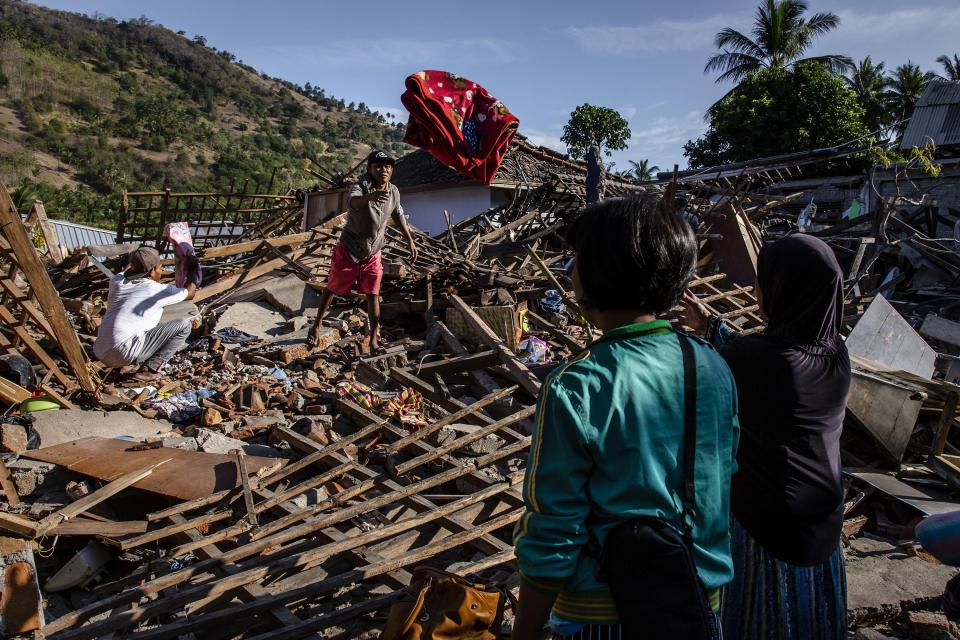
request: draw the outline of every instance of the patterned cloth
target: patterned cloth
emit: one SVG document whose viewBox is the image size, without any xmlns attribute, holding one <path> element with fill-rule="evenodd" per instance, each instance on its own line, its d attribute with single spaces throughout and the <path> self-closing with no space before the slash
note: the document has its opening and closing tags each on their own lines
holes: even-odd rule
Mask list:
<svg viewBox="0 0 960 640">
<path fill-rule="evenodd" d="M 485 184 L 492 183 L 503 156 L 519 125 L 519 120 L 498 100 L 477 83 L 444 71 L 428 70 L 410 75 L 406 81 L 407 89 L 400 99 L 410 114 L 404 141 L 429 152 L 442 163 Z"/>
<path fill-rule="evenodd" d="M 841 546 L 823 563 L 810 567 L 790 565 L 777 559 L 757 543 L 734 518 L 731 530 L 731 543 L 735 569 L 734 580 L 725 588 L 722 600 L 721 615 L 724 633 L 727 637 L 748 640 L 844 640 L 847 636 L 846 579 Z"/>
<path fill-rule="evenodd" d="M 175 256 L 175 271 L 176 287 L 185 288 L 188 283 L 188 275 L 186 267 L 186 256 L 196 256 L 188 223 L 184 222 L 174 222 L 165 224 L 164 235 L 172 244 Z M 191 281 L 199 287 L 202 280 L 202 273 L 198 268 Z"/>
<path fill-rule="evenodd" d="M 405 427 L 412 430 L 420 429 L 429 423 L 422 417 L 422 397 L 419 392 L 411 388 L 405 388 L 403 392 L 390 399 L 382 409 L 381 415 L 388 418 L 396 418 Z"/>
<path fill-rule="evenodd" d="M 385 403 L 366 385 L 353 381 L 344 381 L 337 384 L 336 389 L 339 398 L 347 397 L 366 409 L 376 413 L 386 419 L 395 418 L 405 427 L 413 431 L 429 424 L 422 416 L 422 396 L 414 389 L 408 388 Z"/>
</svg>

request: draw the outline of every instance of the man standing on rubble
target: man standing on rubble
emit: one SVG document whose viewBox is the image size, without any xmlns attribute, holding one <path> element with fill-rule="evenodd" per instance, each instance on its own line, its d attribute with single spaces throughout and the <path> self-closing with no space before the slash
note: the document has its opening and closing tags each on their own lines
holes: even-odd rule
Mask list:
<svg viewBox="0 0 960 640">
<path fill-rule="evenodd" d="M 161 367 L 183 346 L 191 330 L 191 323 L 183 318 L 160 324 L 164 307 L 194 298 L 198 287 L 190 277 L 186 288 L 160 284 L 162 269 L 159 253 L 153 248 L 141 246 L 130 255 L 128 268 L 110 279 L 106 312 L 98 330 L 94 351 L 97 358 L 109 367 L 122 367 L 125 372 L 136 371 L 133 377 L 143 383 L 155 380 Z M 195 272 L 198 263 L 194 257 L 187 268 Z"/>
<path fill-rule="evenodd" d="M 375 150 L 368 157 L 366 174 L 349 192 L 348 203 L 350 208 L 339 240 L 334 250 L 326 288 L 322 295 L 316 320 L 308 335 L 307 344 L 312 347 L 319 345 L 319 332 L 334 295 L 347 296 L 355 285 L 358 292 L 366 295 L 368 306 L 370 352 L 376 352 L 379 348 L 380 301 L 379 296 L 383 272 L 381 252 L 385 239 L 387 225 L 391 216 L 406 239 L 412 262 L 416 260 L 418 253 L 414 239 L 406 223 L 397 187 L 390 183 L 395 160 L 385 151 Z"/>
</svg>

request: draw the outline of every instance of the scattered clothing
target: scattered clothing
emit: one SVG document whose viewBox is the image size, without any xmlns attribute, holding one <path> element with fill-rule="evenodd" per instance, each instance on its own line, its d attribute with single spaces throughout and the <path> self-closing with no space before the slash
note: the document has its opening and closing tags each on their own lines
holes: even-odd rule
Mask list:
<svg viewBox="0 0 960 640">
<path fill-rule="evenodd" d="M 197 392 L 189 390 L 171 396 L 163 397 L 158 396 L 147 400 L 142 404 L 146 408 L 153 409 L 173 423 L 183 423 L 188 422 L 202 413 L 202 409 L 199 405 Z"/>
<path fill-rule="evenodd" d="M 405 388 L 402 392 L 389 400 L 382 408 L 381 415 L 385 417 L 397 419 L 405 428 L 416 430 L 428 425 L 428 421 L 423 418 L 422 395 L 412 388 Z"/>
<path fill-rule="evenodd" d="M 554 314 L 559 313 L 563 310 L 564 304 L 560 293 L 556 290 L 550 289 L 545 292 L 544 297 L 540 300 L 539 305 L 542 310 Z"/>
<path fill-rule="evenodd" d="M 190 343 L 190 349 L 195 350 L 201 349 L 205 350 L 209 349 L 214 340 L 218 340 L 223 344 L 236 344 L 243 345 L 263 340 L 261 338 L 232 327 L 226 327 L 200 337 Z"/>
<path fill-rule="evenodd" d="M 421 394 L 412 388 L 406 388 L 399 394 L 385 402 L 368 386 L 354 381 L 344 381 L 337 384 L 336 391 L 339 398 L 348 398 L 362 407 L 383 417 L 388 419 L 392 418 L 397 420 L 405 427 L 412 430 L 416 430 L 430 424 L 424 418 L 422 412 L 423 408 Z"/>
<path fill-rule="evenodd" d="M 517 131 L 519 120 L 498 100 L 477 83 L 444 71 L 426 70 L 410 75 L 406 81 L 406 90 L 400 100 L 410 113 L 404 141 L 429 152 L 442 163 L 485 184 L 492 182 L 510 142 Z"/>
<path fill-rule="evenodd" d="M 344 381 L 336 384 L 336 392 L 339 398 L 348 398 L 369 411 L 378 411 L 383 402 L 373 391 L 370 387 L 361 383 L 353 381 Z"/>
<path fill-rule="evenodd" d="M 200 286 L 202 279 L 202 274 L 199 268 L 193 273 L 189 273 L 186 267 L 186 258 L 196 256 L 188 223 L 184 222 L 172 222 L 165 225 L 163 234 L 172 244 L 175 256 L 175 283 L 177 287 L 184 288 L 190 283 Z"/>
<path fill-rule="evenodd" d="M 188 290 L 169 285 L 164 285 L 147 278 L 127 279 L 123 273 L 114 276 L 109 283 L 107 308 L 98 331 L 93 351 L 99 360 L 109 367 L 120 367 L 145 360 L 140 357 L 147 343 L 147 332 L 158 327 L 164 307 L 181 302 L 187 298 Z M 162 346 L 151 341 L 152 350 L 148 357 L 161 350 Z M 182 342 L 174 348 L 174 352 L 183 346 Z"/>
<path fill-rule="evenodd" d="M 347 296 L 356 285 L 357 293 L 379 295 L 383 274 L 381 253 L 378 251 L 370 257 L 361 261 L 357 261 L 342 243 L 338 243 L 334 249 L 330 268 L 327 280 L 327 288 L 337 296 Z"/>
<path fill-rule="evenodd" d="M 768 323 L 765 333 L 733 338 L 718 348 L 733 372 L 739 396 L 741 433 L 738 473 L 733 477 L 731 503 L 734 516 L 757 542 L 781 561 L 808 567 L 822 563 L 834 553 L 840 540 L 843 511 L 843 492 L 839 444 L 851 378 L 849 356 L 839 333 L 842 311 L 842 272 L 831 249 L 821 241 L 806 235 L 796 235 L 764 245 L 758 258 L 758 279 Z"/>
<path fill-rule="evenodd" d="M 725 637 L 747 640 L 844 640 L 847 636 L 847 599 L 845 568 L 839 544 L 823 562 L 810 566 L 797 566 L 781 561 L 750 535 L 735 519 L 732 528 L 732 550 L 736 571 L 732 582 L 724 589 L 721 608 L 723 630 Z"/>
<path fill-rule="evenodd" d="M 598 552 L 613 526 L 635 517 L 653 516 L 677 523 L 681 509 L 684 373 L 679 344 L 667 321 L 656 321 L 622 327 L 609 331 L 570 362 L 551 373 L 540 394 L 524 486 L 525 513 L 516 527 L 514 539 L 521 578 L 532 589 L 558 594 L 553 611 L 557 619 L 569 622 L 610 625 L 620 622 L 608 587 L 599 577 Z M 729 551 L 729 481 L 734 470 L 738 431 L 736 393 L 731 373 L 717 353 L 705 345 L 695 344 L 698 409 L 696 484 L 696 516 L 693 523 L 694 559 L 699 577 L 708 591 L 718 590 L 732 578 L 733 566 Z"/>
<path fill-rule="evenodd" d="M 545 362 L 549 354 L 549 346 L 546 342 L 535 336 L 529 335 L 523 337 L 518 346 L 518 356 L 523 364 L 529 364 Z"/>
</svg>

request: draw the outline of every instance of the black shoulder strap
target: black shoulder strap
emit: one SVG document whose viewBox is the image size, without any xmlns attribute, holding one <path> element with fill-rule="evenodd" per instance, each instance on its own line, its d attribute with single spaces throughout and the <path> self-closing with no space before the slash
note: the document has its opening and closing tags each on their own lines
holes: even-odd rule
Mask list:
<svg viewBox="0 0 960 640">
<path fill-rule="evenodd" d="M 692 525 L 695 508 L 695 466 L 697 431 L 697 422 L 696 418 L 697 402 L 696 364 L 692 345 L 689 337 L 680 332 L 676 332 L 681 349 L 684 373 L 684 430 L 683 455 L 683 475 L 684 481 L 683 498 L 683 510 L 681 516 L 684 532 L 690 543 L 692 540 Z"/>
</svg>

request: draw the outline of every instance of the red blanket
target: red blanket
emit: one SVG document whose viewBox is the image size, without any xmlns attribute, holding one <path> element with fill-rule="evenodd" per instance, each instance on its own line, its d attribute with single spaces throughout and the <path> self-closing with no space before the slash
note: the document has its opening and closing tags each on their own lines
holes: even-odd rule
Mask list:
<svg viewBox="0 0 960 640">
<path fill-rule="evenodd" d="M 441 162 L 486 184 L 491 183 L 509 144 L 518 127 L 519 121 L 503 104 L 476 83 L 444 71 L 428 70 L 410 75 L 406 81 L 407 89 L 400 99 L 410 114 L 404 142 L 428 151 Z"/>
</svg>

